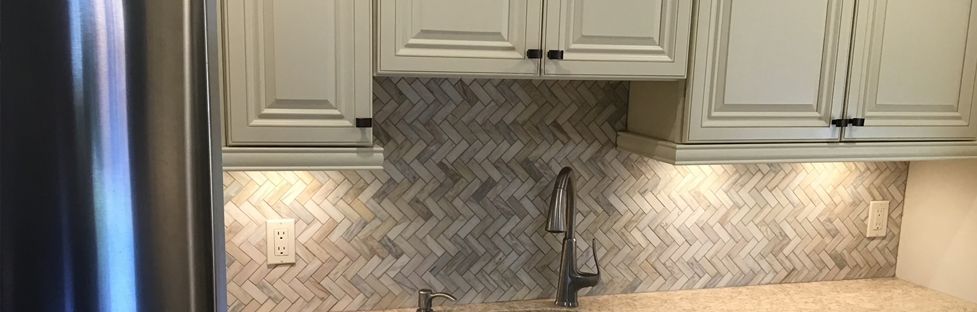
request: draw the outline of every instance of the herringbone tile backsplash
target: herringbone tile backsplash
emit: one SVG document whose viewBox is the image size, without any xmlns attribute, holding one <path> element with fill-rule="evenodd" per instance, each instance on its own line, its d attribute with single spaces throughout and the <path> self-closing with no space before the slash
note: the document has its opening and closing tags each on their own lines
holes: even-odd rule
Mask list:
<svg viewBox="0 0 977 312">
<path fill-rule="evenodd" d="M 600 286 L 582 293 L 605 294 L 894 276 L 908 163 L 775 164 L 714 166 L 672 166 L 614 149 L 615 130 L 624 128 L 628 84 L 624 82 L 377 78 L 375 84 L 376 137 L 386 151 L 385 170 L 308 172 L 226 172 L 224 178 L 230 311 L 344 311 L 415 306 L 415 291 L 421 287 L 452 292 L 464 303 L 546 298 L 554 295 L 561 236 L 544 232 L 545 209 L 554 176 L 563 165 L 575 168 L 580 256 L 584 270 L 593 270 L 590 239 L 595 239 L 603 276 Z M 295 218 L 298 244 L 296 265 L 269 266 L 265 263 L 264 220 L 274 218 Z M 887 238 L 864 239 L 866 213 L 869 200 L 892 200 Z"/>
</svg>

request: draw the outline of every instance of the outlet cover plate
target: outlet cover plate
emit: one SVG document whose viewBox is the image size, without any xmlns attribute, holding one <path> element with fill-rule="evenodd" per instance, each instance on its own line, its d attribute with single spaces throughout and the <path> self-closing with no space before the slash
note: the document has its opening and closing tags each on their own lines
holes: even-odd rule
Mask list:
<svg viewBox="0 0 977 312">
<path fill-rule="evenodd" d="M 266 238 L 267 260 L 268 264 L 290 264 L 295 263 L 295 236 L 294 219 L 281 219 L 277 220 L 266 220 Z"/>
<path fill-rule="evenodd" d="M 866 237 L 872 238 L 877 237 L 885 237 L 887 232 L 887 225 L 889 210 L 889 201 L 871 201 L 868 212 Z"/>
</svg>

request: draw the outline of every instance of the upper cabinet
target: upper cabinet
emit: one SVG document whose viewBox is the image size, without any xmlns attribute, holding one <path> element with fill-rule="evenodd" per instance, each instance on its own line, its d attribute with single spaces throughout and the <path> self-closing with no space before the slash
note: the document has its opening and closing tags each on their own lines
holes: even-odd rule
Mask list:
<svg viewBox="0 0 977 312">
<path fill-rule="evenodd" d="M 977 157 L 977 0 L 694 0 L 220 0 L 220 73 L 224 123 L 224 163 L 231 169 L 328 169 L 379 168 L 383 149 L 374 146 L 372 127 L 372 75 L 398 75 L 631 80 L 627 128 L 618 137 L 619 147 L 677 164 L 801 161 L 900 160 Z"/>
<path fill-rule="evenodd" d="M 540 48 L 542 13 L 542 0 L 495 0 L 491 1 L 475 0 L 381 0 L 378 10 L 378 72 L 390 74 L 440 74 L 461 73 L 475 75 L 495 75 L 534 76 L 538 74 L 539 62 L 527 56 L 527 51 Z"/>
<path fill-rule="evenodd" d="M 844 0 L 699 0 L 697 4 L 693 50 L 688 81 L 671 82 L 632 82 L 627 130 L 619 135 L 620 147 L 677 164 L 788 161 L 881 160 L 932 159 L 977 156 L 977 113 L 974 109 L 977 47 L 977 1 L 947 1 L 885 0 L 862 1 Z"/>
<path fill-rule="evenodd" d="M 689 130 L 686 141 L 693 142 L 821 141 L 837 141 L 841 130 L 831 126 L 831 120 L 841 118 L 844 109 L 846 77 L 855 0 L 792 1 L 774 0 L 754 0 L 738 1 L 700 1 L 690 97 L 691 102 Z M 632 88 L 642 93 L 641 86 L 636 84 Z"/>
<path fill-rule="evenodd" d="M 954 0 L 928 1 L 898 0 L 859 1 L 847 110 L 850 117 L 864 118 L 865 126 L 846 129 L 845 139 L 854 141 L 873 140 L 949 140 L 972 139 L 977 135 L 977 112 L 974 108 L 975 95 L 974 91 L 977 69 L 977 1 Z"/>
<path fill-rule="evenodd" d="M 224 73 L 227 132 L 227 144 L 231 146 L 300 145 L 372 145 L 371 129 L 356 127 L 356 118 L 370 118 L 372 99 L 370 65 L 371 44 L 369 1 L 343 0 L 227 0 L 225 8 L 225 64 Z M 357 9 L 366 11 L 357 15 Z"/>
<path fill-rule="evenodd" d="M 548 0 L 546 4 L 544 30 L 544 48 L 549 56 L 550 51 L 557 51 L 563 58 L 553 59 L 548 57 L 543 63 L 542 75 L 557 77 L 613 77 L 626 79 L 648 77 L 682 79 L 686 73 L 691 20 L 692 0 Z"/>
<path fill-rule="evenodd" d="M 245 158 L 249 164 L 264 158 L 276 163 L 287 162 L 284 152 L 300 148 L 307 159 L 315 160 L 317 149 L 325 156 L 321 166 L 312 166 L 307 161 L 304 167 L 330 167 L 328 159 L 344 149 L 361 156 L 364 150 L 373 151 L 372 120 L 372 9 L 370 1 L 350 0 L 223 0 L 221 8 L 221 85 L 223 93 L 225 164 L 233 168 Z M 363 160 L 375 163 L 378 156 L 367 153 Z"/>
<path fill-rule="evenodd" d="M 473 0 L 378 0 L 377 43 L 377 73 L 384 74 L 519 77 L 539 77 L 641 79 L 682 79 L 686 73 L 691 22 L 692 0 L 548 0 L 513 0 L 495 1 Z"/>
</svg>

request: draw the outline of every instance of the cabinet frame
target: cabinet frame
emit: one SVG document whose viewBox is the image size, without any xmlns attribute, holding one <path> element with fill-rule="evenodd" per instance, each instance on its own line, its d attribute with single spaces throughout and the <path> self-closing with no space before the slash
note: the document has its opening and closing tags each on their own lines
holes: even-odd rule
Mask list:
<svg viewBox="0 0 977 312">
<path fill-rule="evenodd" d="M 536 49 L 542 51 L 562 49 L 559 29 L 561 5 L 568 0 L 519 0 L 530 3 L 527 16 L 537 16 L 537 18 L 527 17 L 527 39 L 533 37 L 536 41 L 526 41 L 525 48 L 520 52 L 523 60 L 511 59 L 489 58 L 489 54 L 466 53 L 461 48 L 466 41 L 457 39 L 458 49 L 450 53 L 434 53 L 436 49 L 402 49 L 409 35 L 403 27 L 397 25 L 397 17 L 404 14 L 397 10 L 407 10 L 416 0 L 374 0 L 376 4 L 376 31 L 375 74 L 380 75 L 404 75 L 426 77 L 475 77 L 529 79 L 613 79 L 636 80 L 673 80 L 685 78 L 688 65 L 689 34 L 691 27 L 693 0 L 662 0 L 663 34 L 667 43 L 659 55 L 650 58 L 643 57 L 644 62 L 634 62 L 643 58 L 618 52 L 628 59 L 599 61 L 599 53 L 591 53 L 587 57 L 576 59 L 581 53 L 567 51 L 565 60 L 551 60 L 546 57 L 532 59 L 526 58 L 526 49 Z M 629 47 L 620 46 L 617 52 L 624 51 Z M 642 75 L 642 71 L 655 73 Z M 617 68 L 607 72 L 606 68 Z M 554 35 L 547 28 L 555 30 Z M 547 67 L 553 71 L 547 73 Z"/>
<path fill-rule="evenodd" d="M 243 6 L 229 13 L 229 0 L 222 0 L 217 2 L 217 13 L 212 21 L 215 26 L 210 33 L 216 43 L 208 44 L 208 53 L 216 60 L 210 83 L 214 90 L 211 99 L 219 102 L 220 116 L 219 120 L 224 131 L 220 137 L 222 148 L 222 169 L 231 171 L 242 170 L 337 170 L 382 169 L 383 159 L 383 148 L 372 145 L 372 128 L 355 128 L 355 118 L 372 118 L 372 20 L 372 1 L 343 0 L 345 9 L 353 11 L 353 30 L 347 33 L 350 46 L 346 48 L 361 52 L 354 53 L 354 60 L 348 64 L 351 71 L 347 77 L 352 83 L 347 94 L 356 101 L 353 105 L 359 108 L 338 124 L 339 128 L 326 129 L 330 137 L 352 135 L 346 140 L 273 141 L 274 135 L 266 141 L 250 142 L 238 139 L 233 132 L 233 112 L 247 113 L 248 107 L 240 102 L 233 102 L 249 95 L 240 88 L 247 83 L 239 79 L 232 83 L 227 79 L 228 71 L 242 70 L 241 49 L 242 28 L 231 29 L 227 23 L 238 19 L 229 19 L 228 14 L 244 14 Z M 229 47 L 236 39 L 238 46 Z M 293 131 L 307 131 L 295 127 Z M 232 105 L 240 105 L 236 110 Z"/>
<path fill-rule="evenodd" d="M 902 108 L 898 105 L 879 103 L 878 96 L 883 54 L 883 38 L 885 33 L 887 12 L 890 0 L 859 1 L 857 13 L 853 47 L 854 54 L 852 58 L 848 97 L 846 103 L 846 115 L 850 118 L 865 118 L 865 127 L 846 127 L 842 141 L 972 140 L 977 139 L 977 95 L 974 88 L 977 83 L 977 1 L 971 1 L 963 55 L 959 91 L 956 104 L 930 108 L 932 103 L 919 103 L 927 106 L 918 106 L 915 113 L 910 107 Z"/>
<path fill-rule="evenodd" d="M 265 10 L 275 9 L 270 2 L 246 0 L 242 1 L 225 0 L 221 2 L 222 9 L 221 72 L 224 104 L 225 146 L 369 146 L 373 144 L 372 128 L 357 128 L 354 121 L 358 118 L 372 118 L 372 58 L 364 52 L 372 51 L 372 7 L 370 1 L 338 0 L 328 2 L 336 12 L 335 43 L 341 47 L 332 46 L 336 53 L 335 76 L 335 108 L 324 108 L 310 100 L 276 99 L 274 85 L 274 67 L 266 62 L 274 51 L 267 51 L 276 38 L 267 36 L 273 31 L 267 23 L 273 23 Z"/>
<path fill-rule="evenodd" d="M 827 0 L 824 42 L 821 57 L 821 67 L 817 103 L 808 111 L 793 111 L 787 110 L 771 112 L 732 110 L 724 106 L 728 50 L 733 0 L 701 0 L 699 4 L 697 15 L 695 44 L 689 81 L 688 98 L 691 104 L 686 105 L 689 121 L 682 137 L 683 142 L 697 143 L 746 142 L 835 142 L 841 139 L 841 129 L 831 126 L 831 120 L 841 118 L 844 108 L 850 42 L 855 0 Z"/>
<path fill-rule="evenodd" d="M 689 57 L 693 1 L 683 0 L 660 0 L 660 10 L 659 31 L 656 38 L 639 38 L 623 36 L 614 37 L 610 36 L 587 36 L 582 29 L 576 32 L 583 22 L 572 18 L 584 5 L 584 0 L 548 0 L 545 5 L 543 35 L 543 51 L 556 50 L 564 51 L 564 59 L 558 60 L 544 59 L 540 73 L 542 77 L 560 78 L 569 77 L 585 78 L 590 77 L 628 79 L 648 79 L 649 75 L 641 74 L 645 72 L 655 72 L 654 79 L 682 79 L 686 77 Z M 583 41 L 588 39 L 594 42 L 575 43 L 574 39 Z"/>
<path fill-rule="evenodd" d="M 511 11 L 520 9 L 512 4 L 526 8 L 521 20 L 507 19 L 508 27 L 516 27 L 522 30 L 502 35 L 503 39 L 511 40 L 506 36 L 516 36 L 516 42 L 500 40 L 465 40 L 454 38 L 459 34 L 439 34 L 435 31 L 430 31 L 432 38 L 414 38 L 413 36 L 422 35 L 424 29 L 417 29 L 417 14 L 414 10 L 418 0 L 376 0 L 376 75 L 395 75 L 408 74 L 422 76 L 447 76 L 534 77 L 538 76 L 541 59 L 529 59 L 526 54 L 527 49 L 541 49 L 543 0 L 507 0 Z M 403 11 L 411 9 L 411 14 L 403 15 Z M 405 27 L 400 23 L 410 24 L 411 30 Z M 490 34 L 481 34 L 488 38 Z"/>
<path fill-rule="evenodd" d="M 693 50 L 688 81 L 660 82 L 632 82 L 627 129 L 618 133 L 617 142 L 619 148 L 671 164 L 682 165 L 795 162 L 880 161 L 904 161 L 977 158 L 977 140 L 973 139 L 977 131 L 977 107 L 971 107 L 963 114 L 971 117 L 967 126 L 945 131 L 929 131 L 930 136 L 910 136 L 859 138 L 851 135 L 860 131 L 881 129 L 866 117 L 866 126 L 839 128 L 826 123 L 822 127 L 834 133 L 823 140 L 798 140 L 790 134 L 787 139 L 739 139 L 745 136 L 742 129 L 721 128 L 717 130 L 735 132 L 728 135 L 729 140 L 703 139 L 690 134 L 702 124 L 700 118 L 707 110 L 706 95 L 717 90 L 701 86 L 703 74 L 710 78 L 716 77 L 714 71 L 704 70 L 712 64 L 703 65 L 702 59 L 713 58 L 716 50 L 700 43 L 704 40 L 715 40 L 717 33 L 708 31 L 719 18 L 702 18 L 704 13 L 716 13 L 709 5 L 718 5 L 727 0 L 702 0 L 697 2 Z M 834 84 L 841 84 L 833 92 L 832 119 L 864 117 L 857 112 L 851 98 L 865 95 L 864 85 L 872 79 L 860 79 L 856 76 L 872 69 L 871 45 L 879 42 L 870 40 L 859 41 L 857 37 L 860 32 L 871 34 L 876 31 L 880 22 L 872 16 L 880 14 L 879 6 L 890 0 L 855 1 L 847 25 L 848 31 L 846 48 L 839 48 L 840 54 L 851 50 L 853 54 L 838 63 L 842 74 L 834 76 Z M 973 103 L 977 100 L 973 86 L 977 80 L 977 60 L 972 54 L 977 44 L 977 22 L 969 22 L 966 59 L 963 71 L 966 76 L 961 80 L 965 87 L 961 88 L 961 106 Z M 970 20 L 977 18 L 977 1 L 972 1 Z M 865 29 L 863 24 L 874 25 L 872 29 Z M 822 123 L 831 121 L 825 117 Z"/>
</svg>

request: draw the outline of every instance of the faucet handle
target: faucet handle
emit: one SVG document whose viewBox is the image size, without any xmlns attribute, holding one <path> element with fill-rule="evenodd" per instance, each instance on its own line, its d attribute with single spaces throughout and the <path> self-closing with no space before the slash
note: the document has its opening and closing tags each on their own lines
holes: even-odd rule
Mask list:
<svg viewBox="0 0 977 312">
<path fill-rule="evenodd" d="M 593 274 L 598 277 L 600 276 L 600 267 L 599 260 L 597 254 L 597 245 L 595 237 L 592 241 L 591 247 L 595 265 L 597 272 Z"/>
<path fill-rule="evenodd" d="M 599 282 L 600 278 L 600 266 L 598 257 L 596 252 L 597 248 L 596 239 L 593 238 L 591 247 L 596 269 L 596 273 L 581 272 L 577 273 L 582 277 L 582 284 L 588 287 L 594 286 Z"/>
<path fill-rule="evenodd" d="M 432 306 L 433 299 L 439 297 L 448 299 L 452 301 L 456 301 L 456 298 L 450 294 L 441 292 L 434 292 L 429 289 L 420 289 L 418 292 L 418 308 L 415 312 L 433 312 Z"/>
</svg>

